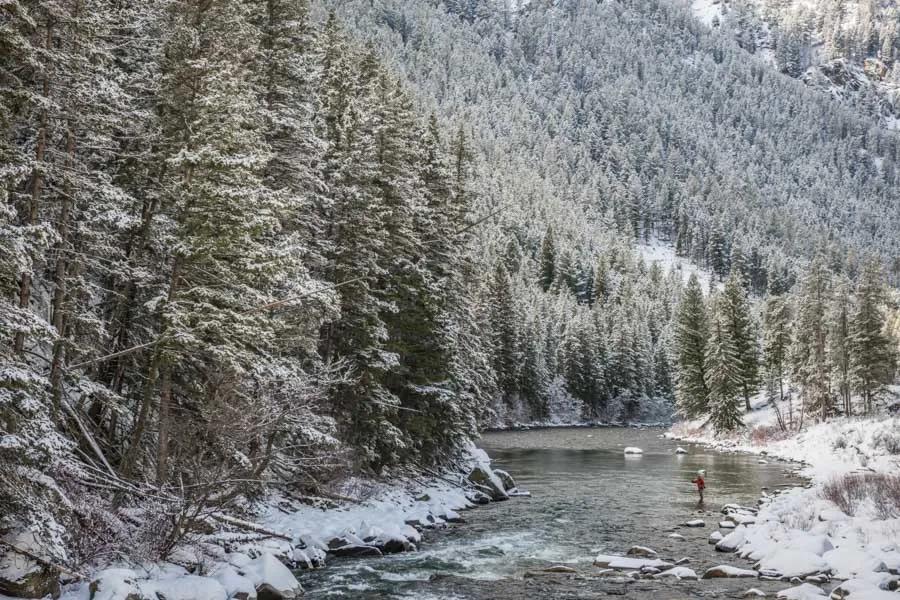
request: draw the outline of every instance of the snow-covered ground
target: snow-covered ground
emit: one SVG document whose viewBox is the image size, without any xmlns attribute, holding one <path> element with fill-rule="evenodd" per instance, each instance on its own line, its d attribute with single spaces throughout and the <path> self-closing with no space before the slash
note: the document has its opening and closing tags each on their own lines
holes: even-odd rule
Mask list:
<svg viewBox="0 0 900 600">
<path fill-rule="evenodd" d="M 273 494 L 250 509 L 247 520 L 221 514 L 205 521 L 212 531 L 199 536 L 176 550 L 165 563 L 143 564 L 122 561 L 100 567 L 62 589 L 61 600 L 123 600 L 127 598 L 164 598 L 168 600 L 222 600 L 253 597 L 265 590 L 270 598 L 295 598 L 304 592 L 290 568 L 324 567 L 326 556 L 369 556 L 415 550 L 424 529 L 439 527 L 461 520 L 458 512 L 474 505 L 519 494 L 511 477 L 503 471 L 493 471 L 487 454 L 471 444 L 461 468 L 426 476 L 397 478 L 389 482 L 355 479 L 347 480 L 334 495 L 346 499 L 312 506 L 282 494 Z M 16 580 L 16 569 L 24 576 L 28 570 L 27 559 L 20 564 L 0 564 L 0 576 Z"/>
<path fill-rule="evenodd" d="M 871 495 L 860 495 L 850 515 L 826 497 L 825 488 L 847 475 L 877 476 L 900 476 L 900 418 L 887 416 L 834 419 L 824 423 L 811 423 L 798 433 L 782 434 L 778 428 L 774 411 L 760 400 L 745 418 L 746 428 L 729 436 L 717 436 L 698 421 L 678 423 L 667 436 L 706 444 L 725 450 L 751 452 L 801 463 L 800 473 L 810 479 L 810 486 L 765 496 L 754 520 L 737 526 L 725 538 L 741 557 L 751 560 L 761 575 L 804 580 L 803 586 L 785 597 L 814 597 L 815 590 L 838 588 L 833 597 L 869 600 L 900 597 L 890 589 L 896 588 L 900 571 L 900 505 L 893 516 L 885 515 Z"/>
<path fill-rule="evenodd" d="M 670 243 L 659 240 L 652 240 L 645 243 L 639 243 L 635 245 L 635 250 L 643 259 L 648 266 L 658 263 L 663 272 L 668 273 L 673 271 L 682 274 L 682 281 L 686 282 L 691 274 L 696 274 L 703 290 L 710 290 L 710 272 L 696 265 L 686 258 L 677 256 L 674 248 Z"/>
</svg>

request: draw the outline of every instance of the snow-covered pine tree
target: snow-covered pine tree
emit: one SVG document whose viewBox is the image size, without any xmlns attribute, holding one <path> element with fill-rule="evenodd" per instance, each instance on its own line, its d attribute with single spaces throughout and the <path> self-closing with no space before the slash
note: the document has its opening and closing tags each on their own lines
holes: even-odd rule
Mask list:
<svg viewBox="0 0 900 600">
<path fill-rule="evenodd" d="M 737 351 L 738 361 L 738 368 L 741 374 L 741 387 L 746 411 L 751 411 L 750 398 L 758 388 L 759 364 L 757 335 L 745 289 L 744 277 L 733 262 L 731 272 L 725 283 L 724 289 L 719 301 L 719 309 L 726 318 L 726 333 Z M 738 251 L 733 257 L 743 255 Z"/>
<path fill-rule="evenodd" d="M 822 258 L 817 258 L 810 265 L 800 284 L 796 299 L 796 315 L 793 327 L 793 340 L 791 352 L 791 368 L 793 381 L 799 386 L 803 405 L 802 412 L 824 420 L 830 413 L 831 408 L 830 385 L 827 350 L 827 310 L 831 287 L 831 277 Z"/>
<path fill-rule="evenodd" d="M 862 397 L 864 411 L 871 414 L 877 401 L 882 393 L 889 378 L 895 358 L 893 350 L 897 345 L 885 333 L 885 319 L 883 306 L 886 301 L 886 294 L 881 266 L 876 260 L 870 259 L 865 264 L 856 287 L 850 332 L 850 351 L 851 371 L 854 390 Z"/>
<path fill-rule="evenodd" d="M 729 331 L 730 314 L 723 307 L 722 297 L 718 297 L 711 302 L 710 313 L 709 339 L 706 348 L 705 366 L 706 370 L 706 384 L 709 391 L 708 400 L 708 408 L 711 422 L 716 431 L 731 431 L 742 425 L 740 406 L 743 378 L 739 350 Z"/>
<path fill-rule="evenodd" d="M 834 384 L 840 401 L 840 411 L 847 416 L 852 415 L 851 388 L 850 324 L 851 316 L 851 289 L 849 280 L 844 276 L 838 276 L 835 280 L 828 310 L 828 323 L 827 342 L 828 359 Z"/>
<path fill-rule="evenodd" d="M 674 348 L 676 372 L 676 383 L 675 392 L 678 412 L 688 418 L 695 418 L 709 411 L 709 390 L 707 386 L 706 347 L 709 333 L 706 308 L 701 287 L 698 278 L 692 273 L 684 290 L 677 310 L 674 339 Z"/>
<path fill-rule="evenodd" d="M 780 294 L 771 294 L 766 298 L 763 316 L 764 337 L 763 342 L 763 352 L 766 383 L 770 403 L 775 403 L 779 410 L 785 398 L 785 378 L 788 367 L 791 333 L 790 326 L 791 322 L 790 307 L 786 298 Z M 793 408 L 789 404 L 787 419 L 784 423 L 784 427 L 793 427 Z"/>
</svg>

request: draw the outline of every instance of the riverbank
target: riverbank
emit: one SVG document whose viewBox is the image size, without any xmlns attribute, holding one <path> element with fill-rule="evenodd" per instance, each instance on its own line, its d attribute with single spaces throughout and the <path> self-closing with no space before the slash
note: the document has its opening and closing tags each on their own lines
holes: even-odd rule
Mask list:
<svg viewBox="0 0 900 600">
<path fill-rule="evenodd" d="M 245 507 L 241 514 L 200 514 L 192 528 L 194 532 L 164 561 L 140 564 L 123 557 L 78 574 L 63 575 L 60 593 L 62 600 L 166 600 L 292 599 L 304 592 L 294 572 L 323 567 L 333 558 L 362 558 L 416 550 L 424 532 L 462 522 L 461 511 L 519 494 L 511 477 L 503 471 L 492 469 L 488 455 L 471 444 L 456 468 L 435 472 L 401 475 L 385 481 L 355 477 L 345 480 L 328 498 L 304 499 L 274 492 L 265 498 Z M 21 597 L 38 597 L 42 594 L 26 595 L 44 569 L 23 555 L 21 559 L 0 564 L 0 579 L 23 582 Z M 27 550 L 29 541 L 23 538 L 17 546 Z"/>
<path fill-rule="evenodd" d="M 667 437 L 710 446 L 720 450 L 758 454 L 761 461 L 776 458 L 800 463 L 800 475 L 810 479 L 809 487 L 788 489 L 774 496 L 764 493 L 758 513 L 752 521 L 725 531 L 721 549 L 751 561 L 759 576 L 781 578 L 796 584 L 796 597 L 810 598 L 830 593 L 833 598 L 887 599 L 894 600 L 899 597 L 894 591 L 900 583 L 900 418 L 888 416 L 834 419 L 825 423 L 812 424 L 798 432 L 780 432 L 774 410 L 760 402 L 745 420 L 747 427 L 730 435 L 716 435 L 698 421 L 681 423 L 672 427 Z"/>
</svg>

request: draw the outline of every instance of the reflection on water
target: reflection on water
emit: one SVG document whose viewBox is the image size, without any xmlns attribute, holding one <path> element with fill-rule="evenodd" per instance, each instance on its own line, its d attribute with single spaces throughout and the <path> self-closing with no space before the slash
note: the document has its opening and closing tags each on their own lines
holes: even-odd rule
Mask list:
<svg viewBox="0 0 900 600">
<path fill-rule="evenodd" d="M 377 559 L 334 561 L 326 570 L 301 575 L 308 593 L 356 598 L 513 598 L 540 592 L 547 583 L 521 578 L 527 570 L 565 562 L 589 577 L 554 585 L 554 596 L 586 599 L 607 593 L 625 594 L 597 576 L 591 560 L 599 552 L 622 553 L 635 543 L 652 547 L 664 558 L 690 557 L 694 570 L 735 559 L 716 554 L 705 540 L 718 522 L 723 503 L 755 503 L 763 488 L 775 488 L 792 482 L 783 463 L 760 464 L 756 457 L 717 453 L 699 446 L 681 444 L 690 454 L 675 455 L 677 443 L 660 438 L 661 429 L 565 428 L 487 434 L 481 442 L 498 467 L 509 471 L 532 495 L 466 512 L 467 524 L 427 535 L 419 552 Z M 670 585 L 675 595 L 688 593 L 702 597 L 728 597 L 737 584 L 730 582 Z M 625 597 L 667 597 L 664 584 L 640 582 L 648 589 L 638 593 L 632 583 Z M 706 469 L 706 504 L 700 507 L 691 480 L 699 469 Z M 707 520 L 706 529 L 678 529 L 678 524 L 697 517 Z M 640 446 L 645 452 L 638 456 L 623 455 L 624 446 Z M 683 540 L 668 537 L 675 529 L 687 539 Z"/>
</svg>

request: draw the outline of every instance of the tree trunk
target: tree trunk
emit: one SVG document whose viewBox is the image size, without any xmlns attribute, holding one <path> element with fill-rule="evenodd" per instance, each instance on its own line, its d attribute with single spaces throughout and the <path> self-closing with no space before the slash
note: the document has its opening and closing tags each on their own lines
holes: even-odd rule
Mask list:
<svg viewBox="0 0 900 600">
<path fill-rule="evenodd" d="M 68 262 L 67 255 L 69 243 L 69 223 L 72 210 L 72 187 L 68 178 L 63 188 L 62 202 L 57 229 L 59 237 L 58 252 L 54 278 L 54 294 L 52 302 L 52 323 L 57 335 L 53 348 L 50 373 L 51 396 L 53 405 L 54 417 L 58 417 L 60 410 L 63 367 L 66 343 L 67 315 L 66 302 L 67 298 Z M 66 156 L 65 167 L 67 174 L 71 171 L 74 160 L 75 138 L 71 123 L 67 126 Z"/>
<path fill-rule="evenodd" d="M 40 201 L 43 187 L 42 165 L 44 161 L 47 139 L 47 131 L 49 118 L 48 111 L 45 107 L 41 112 L 40 122 L 35 151 L 35 167 L 32 172 L 31 183 L 31 194 L 26 222 L 31 226 L 37 225 Z M 27 310 L 30 302 L 32 286 L 32 278 L 30 273 L 23 273 L 19 286 L 19 309 Z M 14 341 L 14 352 L 20 354 L 24 351 L 25 333 L 20 331 L 16 335 Z M 49 19 L 46 25 L 46 32 L 44 49 L 50 51 L 52 44 L 52 36 L 53 26 Z M 43 78 L 42 93 L 44 98 L 49 97 L 50 87 L 49 75 Z"/>
</svg>

